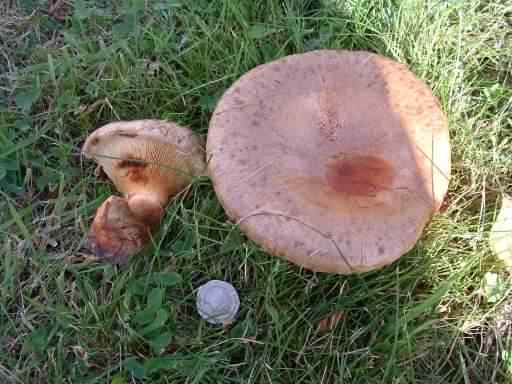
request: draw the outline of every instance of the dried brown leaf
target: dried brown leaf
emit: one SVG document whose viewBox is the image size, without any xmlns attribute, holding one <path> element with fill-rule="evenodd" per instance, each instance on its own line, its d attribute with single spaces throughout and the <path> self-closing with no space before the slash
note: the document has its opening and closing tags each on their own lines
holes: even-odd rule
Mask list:
<svg viewBox="0 0 512 384">
<path fill-rule="evenodd" d="M 70 6 L 66 0 L 49 0 L 48 3 L 48 14 L 57 20 L 62 21 L 64 21 L 71 11 L 71 7 Z"/>
<path fill-rule="evenodd" d="M 345 316 L 344 312 L 340 311 L 335 312 L 331 313 L 319 321 L 317 329 L 320 332 L 326 332 L 332 330 L 336 327 L 339 322 L 343 320 Z"/>
</svg>

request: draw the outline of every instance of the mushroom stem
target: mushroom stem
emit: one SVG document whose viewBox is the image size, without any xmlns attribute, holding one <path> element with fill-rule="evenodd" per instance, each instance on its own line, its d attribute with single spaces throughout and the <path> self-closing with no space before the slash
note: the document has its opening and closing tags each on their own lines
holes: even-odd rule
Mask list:
<svg viewBox="0 0 512 384">
<path fill-rule="evenodd" d="M 163 199 L 156 194 L 152 193 L 135 193 L 129 195 L 127 199 L 128 206 L 133 215 L 142 221 L 149 224 L 157 224 L 163 216 L 164 212 L 164 207 L 167 202 L 167 198 Z"/>
</svg>

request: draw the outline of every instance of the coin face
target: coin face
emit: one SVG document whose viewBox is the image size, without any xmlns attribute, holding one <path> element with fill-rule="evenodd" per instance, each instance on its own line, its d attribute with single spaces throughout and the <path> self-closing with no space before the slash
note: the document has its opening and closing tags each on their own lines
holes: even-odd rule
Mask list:
<svg viewBox="0 0 512 384">
<path fill-rule="evenodd" d="M 216 280 L 212 280 L 207 283 L 199 287 L 197 294 L 196 305 L 198 311 L 201 317 L 211 324 L 226 324 L 230 323 L 235 319 L 238 312 L 240 303 L 238 294 L 235 288 L 230 284 L 224 281 Z"/>
</svg>

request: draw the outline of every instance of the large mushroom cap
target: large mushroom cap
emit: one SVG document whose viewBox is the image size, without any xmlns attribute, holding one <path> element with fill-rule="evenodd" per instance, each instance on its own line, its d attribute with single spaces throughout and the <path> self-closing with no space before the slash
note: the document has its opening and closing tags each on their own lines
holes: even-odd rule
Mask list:
<svg viewBox="0 0 512 384">
<path fill-rule="evenodd" d="M 447 191 L 450 172 L 450 153 L 447 121 L 430 89 L 403 65 L 378 55 L 366 52 L 322 50 L 286 57 L 257 67 L 240 78 L 221 98 L 211 119 L 207 144 L 208 168 L 218 197 L 227 213 L 249 237 L 270 253 L 281 256 L 310 270 L 327 272 L 348 273 L 368 271 L 391 263 L 414 246 L 434 212 L 438 210 Z"/>
<path fill-rule="evenodd" d="M 112 181 L 124 198 L 107 199 L 98 210 L 88 238 L 89 247 L 101 258 L 114 262 L 124 262 L 130 256 L 140 251 L 149 239 L 151 233 L 158 225 L 169 199 L 189 185 L 194 177 L 203 175 L 206 171 L 203 142 L 193 131 L 169 121 L 155 120 L 136 120 L 115 122 L 105 125 L 93 132 L 87 139 L 82 148 L 84 155 L 95 160 Z"/>
</svg>

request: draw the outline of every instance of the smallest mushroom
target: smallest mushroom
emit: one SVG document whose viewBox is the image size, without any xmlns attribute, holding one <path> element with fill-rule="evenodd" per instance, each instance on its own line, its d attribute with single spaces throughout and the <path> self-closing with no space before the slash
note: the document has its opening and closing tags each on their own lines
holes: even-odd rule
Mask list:
<svg viewBox="0 0 512 384">
<path fill-rule="evenodd" d="M 141 251 L 159 225 L 164 213 L 165 207 L 172 197 L 189 186 L 193 179 L 205 175 L 204 146 L 200 138 L 189 129 L 168 121 L 156 120 L 136 120 L 115 122 L 102 126 L 91 134 L 83 145 L 82 152 L 85 157 L 95 160 L 123 196 L 112 196 L 103 203 L 97 211 L 87 238 L 87 245 L 100 260 L 121 264 L 126 262 L 132 256 Z"/>
</svg>

